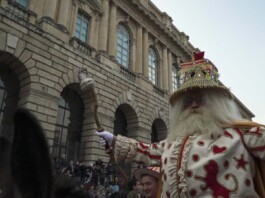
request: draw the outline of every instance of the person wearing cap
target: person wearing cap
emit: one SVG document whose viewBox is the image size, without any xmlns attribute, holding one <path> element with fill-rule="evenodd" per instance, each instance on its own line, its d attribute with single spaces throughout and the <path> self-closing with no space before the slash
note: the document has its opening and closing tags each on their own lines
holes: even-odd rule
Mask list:
<svg viewBox="0 0 265 198">
<path fill-rule="evenodd" d="M 149 167 L 145 168 L 142 168 L 136 169 L 134 174 L 136 179 L 141 183 L 143 190 L 145 198 L 156 198 L 157 196 L 158 187 L 159 183 L 160 169 L 159 167 Z"/>
<path fill-rule="evenodd" d="M 223 197 L 227 198 L 252 197 L 265 197 L 263 182 L 265 178 L 265 171 L 260 174 L 258 166 L 260 165 L 259 160 L 265 160 L 265 129 L 263 125 L 243 119 L 231 93 L 229 89 L 220 83 L 218 70 L 212 62 L 204 58 L 204 52 L 195 53 L 192 62 L 182 63 L 177 75 L 178 88 L 170 97 L 170 112 L 169 133 L 166 139 L 157 143 L 148 144 L 129 138 L 120 135 L 116 136 L 109 132 L 95 132 L 100 137 L 99 141 L 101 145 L 108 144 L 114 149 L 116 161 L 127 160 L 138 163 L 143 163 L 147 166 L 161 166 L 161 177 L 159 197 Z"/>
</svg>

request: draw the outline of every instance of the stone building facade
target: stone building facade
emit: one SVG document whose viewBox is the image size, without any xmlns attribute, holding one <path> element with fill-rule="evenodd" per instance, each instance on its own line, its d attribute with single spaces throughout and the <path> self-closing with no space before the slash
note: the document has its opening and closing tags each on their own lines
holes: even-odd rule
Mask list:
<svg viewBox="0 0 265 198">
<path fill-rule="evenodd" d="M 176 82 L 174 77 L 178 65 L 182 62 L 191 60 L 193 51 L 197 50 L 189 41 L 189 37 L 174 26 L 171 17 L 160 11 L 150 0 L 5 0 L 0 0 L 0 89 L 1 97 L 0 118 L 2 126 L 1 131 L 2 135 L 11 136 L 12 126 L 12 117 L 16 107 L 24 107 L 29 109 L 37 116 L 44 130 L 53 156 L 57 156 L 65 152 L 68 159 L 81 160 L 88 162 L 100 159 L 107 161 L 108 157 L 103 150 L 99 148 L 98 140 L 94 133 L 97 127 L 95 123 L 93 109 L 96 102 L 89 91 L 81 91 L 78 73 L 85 70 L 87 76 L 94 79 L 96 83 L 94 88 L 97 95 L 98 103 L 97 113 L 101 124 L 106 130 L 132 137 L 145 142 L 153 142 L 165 138 L 168 130 L 169 103 L 168 99 L 170 94 L 176 87 Z M 250 120 L 254 115 L 237 99 L 243 115 Z"/>
</svg>

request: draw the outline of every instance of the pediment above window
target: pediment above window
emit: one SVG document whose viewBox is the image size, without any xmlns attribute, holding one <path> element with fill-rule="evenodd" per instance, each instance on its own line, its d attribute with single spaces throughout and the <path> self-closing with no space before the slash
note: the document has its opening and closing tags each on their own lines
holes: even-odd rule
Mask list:
<svg viewBox="0 0 265 198">
<path fill-rule="evenodd" d="M 79 0 L 81 3 L 88 4 L 91 6 L 92 6 L 93 9 L 97 11 L 102 13 L 103 11 L 101 4 L 100 5 L 99 0 Z"/>
</svg>

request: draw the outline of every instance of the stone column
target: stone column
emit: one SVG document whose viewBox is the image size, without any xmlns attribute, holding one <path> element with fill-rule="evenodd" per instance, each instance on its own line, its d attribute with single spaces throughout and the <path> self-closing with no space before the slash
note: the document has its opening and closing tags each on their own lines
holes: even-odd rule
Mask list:
<svg viewBox="0 0 265 198">
<path fill-rule="evenodd" d="M 91 34 L 89 36 L 89 44 L 96 49 L 98 46 L 98 41 L 99 29 L 100 19 L 99 14 L 96 14 L 94 18 L 93 16 L 91 19 L 91 32 L 90 30 Z"/>
<path fill-rule="evenodd" d="M 69 30 L 72 36 L 75 36 L 75 30 L 77 21 L 78 11 L 78 6 L 76 5 L 75 4 L 71 10 L 72 14 L 70 19 L 71 19 Z"/>
<path fill-rule="evenodd" d="M 110 9 L 110 20 L 109 24 L 108 41 L 108 54 L 114 56 L 116 56 L 117 37 L 116 33 L 117 31 L 116 24 L 116 20 L 117 8 L 115 4 L 113 2 Z"/>
<path fill-rule="evenodd" d="M 62 25 L 66 28 L 68 29 L 69 24 L 70 8 L 70 3 L 73 1 L 69 0 L 62 0 L 64 1 L 60 1 L 58 16 L 57 23 Z"/>
<path fill-rule="evenodd" d="M 172 84 L 173 86 L 172 75 L 172 55 L 170 50 L 168 50 L 168 78 L 169 90 L 170 94 L 173 90 L 173 88 Z"/>
<path fill-rule="evenodd" d="M 144 29 L 143 32 L 143 65 L 142 63 L 143 67 L 143 72 L 144 76 L 148 77 L 148 33 L 146 29 Z"/>
<path fill-rule="evenodd" d="M 168 59 L 167 52 L 167 48 L 165 45 L 163 48 L 163 60 L 162 69 L 163 67 L 162 71 L 162 75 L 163 87 L 161 88 L 168 90 Z"/>
<path fill-rule="evenodd" d="M 47 17 L 49 17 L 54 20 L 55 20 L 55 13 L 57 6 L 57 0 L 46 0 L 44 8 L 44 13 L 43 15 Z"/>
<path fill-rule="evenodd" d="M 142 73 L 142 55 L 143 57 L 142 50 L 143 48 L 142 43 L 142 28 L 139 24 L 137 28 L 137 32 L 136 49 L 137 47 L 136 52 L 136 71 L 134 72 L 138 73 Z"/>
<path fill-rule="evenodd" d="M 136 71 L 136 66 L 137 62 L 136 59 L 137 61 L 136 54 L 136 49 L 137 51 L 136 46 L 136 39 L 133 34 L 132 42 L 131 43 L 132 47 L 132 51 L 130 63 L 132 65 L 131 70 L 132 71 Z"/>
<path fill-rule="evenodd" d="M 101 18 L 100 25 L 99 34 L 99 38 L 98 49 L 101 50 L 106 51 L 107 49 L 108 30 L 108 26 L 109 12 L 109 0 L 102 0 L 102 4 L 103 12 L 104 12 Z"/>
</svg>

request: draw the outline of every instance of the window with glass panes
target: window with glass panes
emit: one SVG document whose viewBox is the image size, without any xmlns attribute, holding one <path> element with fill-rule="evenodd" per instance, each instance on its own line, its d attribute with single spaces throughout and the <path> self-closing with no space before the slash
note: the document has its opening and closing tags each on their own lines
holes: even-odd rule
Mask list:
<svg viewBox="0 0 265 198">
<path fill-rule="evenodd" d="M 17 3 L 24 7 L 27 7 L 28 5 L 28 0 L 16 0 Z"/>
<path fill-rule="evenodd" d="M 123 25 L 119 25 L 118 27 L 117 36 L 117 57 L 116 57 L 119 64 L 120 64 L 126 68 L 129 68 L 129 34 L 127 30 Z"/>
<path fill-rule="evenodd" d="M 77 160 L 79 156 L 80 147 L 81 141 L 81 135 L 83 123 L 84 115 L 83 117 L 84 111 L 84 105 L 82 100 L 79 94 L 75 90 L 70 87 L 65 87 L 62 92 L 60 99 L 58 103 L 58 107 L 57 122 L 55 126 L 55 134 L 53 148 L 53 156 L 59 156 L 62 154 L 66 154 L 66 158 L 69 159 Z"/>
<path fill-rule="evenodd" d="M 172 66 L 172 79 L 173 91 L 177 89 L 177 70 L 176 66 Z"/>
<path fill-rule="evenodd" d="M 70 111 L 69 104 L 61 97 L 58 104 L 59 109 L 58 110 L 57 121 L 55 129 L 54 146 L 54 152 L 59 156 L 66 153 L 67 142 L 68 126 L 70 122 Z"/>
<path fill-rule="evenodd" d="M 89 18 L 82 13 L 78 13 L 76 24 L 75 31 L 75 36 L 79 39 L 84 42 L 87 42 L 88 41 L 89 33 L 90 22 Z"/>
<path fill-rule="evenodd" d="M 149 48 L 148 59 L 149 75 L 149 79 L 154 85 L 158 85 L 158 72 L 157 57 L 155 51 L 151 48 Z"/>
</svg>

